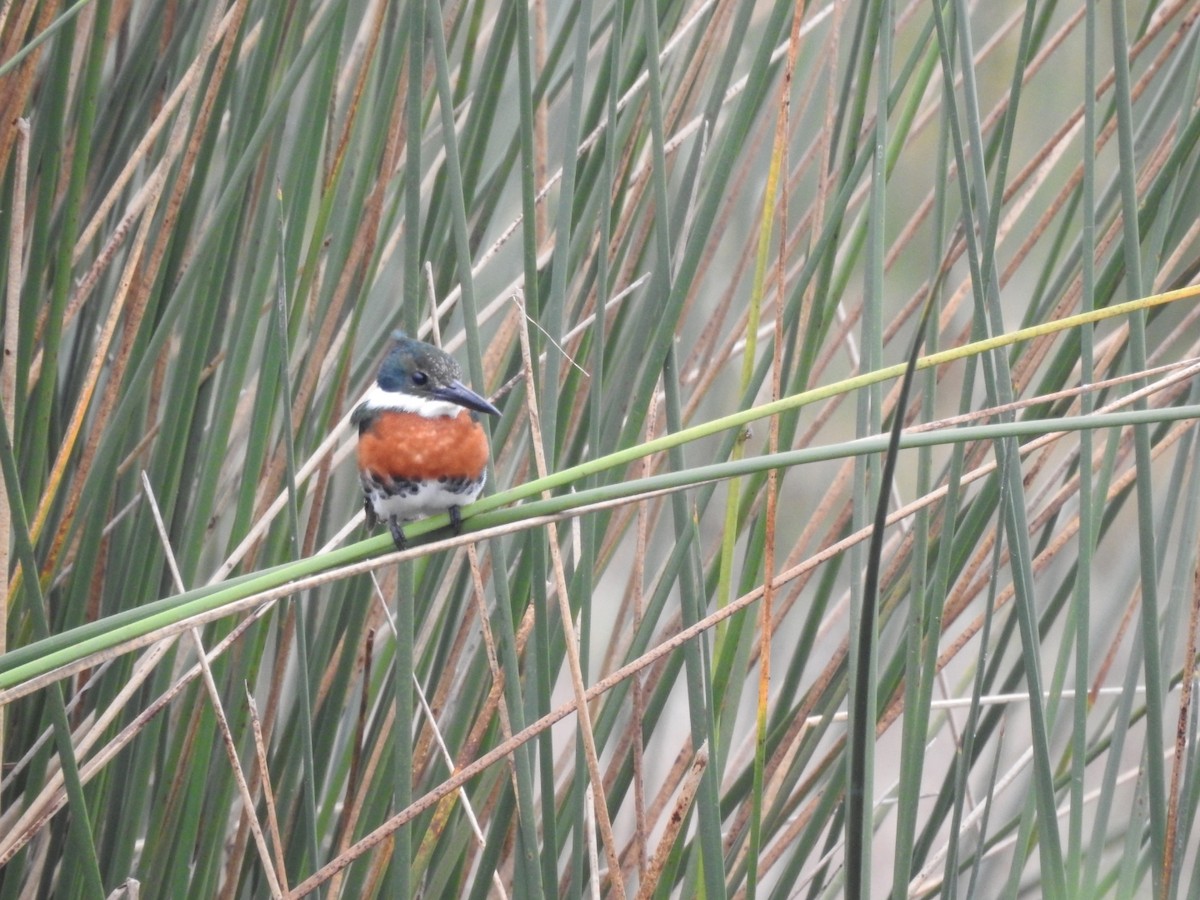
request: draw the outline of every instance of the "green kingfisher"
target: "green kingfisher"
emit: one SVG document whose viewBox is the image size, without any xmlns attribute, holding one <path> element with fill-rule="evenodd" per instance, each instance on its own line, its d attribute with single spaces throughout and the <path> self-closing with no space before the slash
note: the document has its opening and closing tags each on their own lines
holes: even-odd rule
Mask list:
<svg viewBox="0 0 1200 900">
<path fill-rule="evenodd" d="M 475 500 L 484 487 L 489 448 L 478 414 L 501 415 L 497 408 L 462 383 L 460 366 L 442 349 L 394 331 L 394 343 L 384 359 L 375 382 L 350 417 L 359 432 L 357 454 L 367 528 L 373 530 L 381 519 L 387 521 L 398 550 L 406 546 L 402 524 L 429 515 L 448 511 L 455 534 L 461 529 L 460 507 Z"/>
</svg>

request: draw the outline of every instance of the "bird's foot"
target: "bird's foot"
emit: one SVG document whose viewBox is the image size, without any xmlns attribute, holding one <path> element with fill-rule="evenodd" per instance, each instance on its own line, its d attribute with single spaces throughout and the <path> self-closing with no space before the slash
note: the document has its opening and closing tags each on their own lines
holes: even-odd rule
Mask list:
<svg viewBox="0 0 1200 900">
<path fill-rule="evenodd" d="M 364 498 L 364 520 L 366 528 L 369 532 L 373 532 L 377 526 L 379 521 L 372 502 L 371 498 Z"/>
<path fill-rule="evenodd" d="M 397 550 L 402 551 L 406 549 L 407 542 L 405 534 L 399 521 L 396 517 L 391 517 L 388 521 L 389 527 Z"/>
<path fill-rule="evenodd" d="M 459 506 L 455 505 L 448 508 L 448 514 L 450 521 L 450 525 L 453 533 L 456 537 L 461 533 L 462 525 L 462 521 L 461 510 Z"/>
</svg>

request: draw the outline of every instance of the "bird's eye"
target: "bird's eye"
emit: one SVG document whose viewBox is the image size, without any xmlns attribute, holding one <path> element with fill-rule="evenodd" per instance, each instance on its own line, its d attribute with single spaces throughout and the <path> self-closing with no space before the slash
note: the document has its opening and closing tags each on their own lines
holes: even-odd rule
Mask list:
<svg viewBox="0 0 1200 900">
<path fill-rule="evenodd" d="M 412 380 L 415 385 L 419 386 L 423 386 L 428 383 L 429 379 L 428 375 L 422 371 L 417 371 L 412 373 Z"/>
</svg>

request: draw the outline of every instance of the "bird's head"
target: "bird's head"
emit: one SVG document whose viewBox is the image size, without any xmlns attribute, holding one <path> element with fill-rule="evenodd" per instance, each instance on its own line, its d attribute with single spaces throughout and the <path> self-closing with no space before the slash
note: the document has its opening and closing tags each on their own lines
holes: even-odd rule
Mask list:
<svg viewBox="0 0 1200 900">
<path fill-rule="evenodd" d="M 385 357 L 376 380 L 377 388 L 387 395 L 407 395 L 417 402 L 448 403 L 489 415 L 500 415 L 500 411 L 488 401 L 462 383 L 460 366 L 449 354 L 430 344 L 417 340 L 398 331 L 393 333 L 394 344 Z"/>
</svg>

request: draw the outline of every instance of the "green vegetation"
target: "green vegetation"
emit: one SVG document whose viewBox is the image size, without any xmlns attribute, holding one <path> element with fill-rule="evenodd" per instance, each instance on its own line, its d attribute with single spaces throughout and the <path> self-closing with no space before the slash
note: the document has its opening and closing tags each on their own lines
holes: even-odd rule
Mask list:
<svg viewBox="0 0 1200 900">
<path fill-rule="evenodd" d="M 1194 4 L 654 2 L 194 2 L 29 2 L 0 5 L 0 286 L 4 286 L 0 539 L 9 602 L 0 641 L 0 896 L 102 897 L 136 881 L 145 897 L 354 897 L 805 896 L 1200 897 L 1196 675 L 1200 603 L 1200 483 L 1196 447 L 1200 240 L 1200 46 Z M 350 416 L 397 327 L 443 345 L 504 415 L 491 423 L 491 485 L 454 539 L 442 515 L 408 527 L 410 550 L 363 531 Z M 905 361 L 922 344 L 891 485 L 882 474 Z M 868 548 L 881 488 L 893 511 L 877 551 Z M 852 744 L 865 752 L 866 778 L 850 781 Z"/>
</svg>

